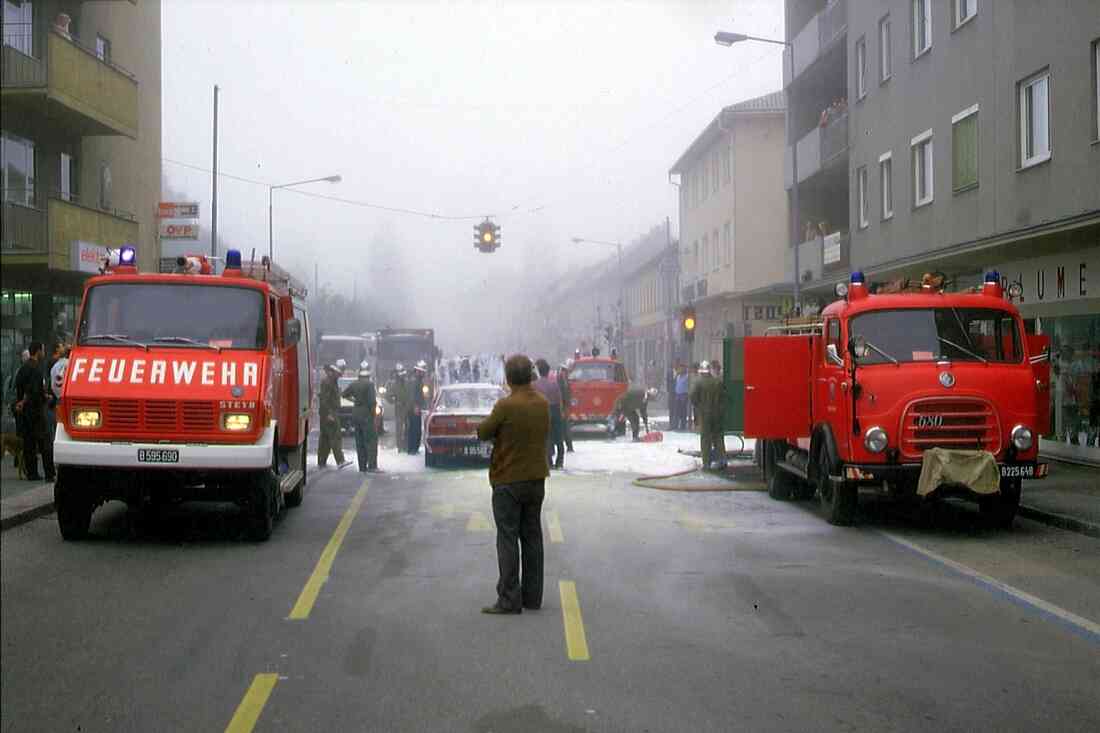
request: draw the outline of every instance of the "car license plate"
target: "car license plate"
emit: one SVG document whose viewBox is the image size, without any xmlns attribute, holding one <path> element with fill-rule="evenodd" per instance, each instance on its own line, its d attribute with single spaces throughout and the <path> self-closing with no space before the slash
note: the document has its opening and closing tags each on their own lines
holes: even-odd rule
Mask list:
<svg viewBox="0 0 1100 733">
<path fill-rule="evenodd" d="M 463 450 L 463 456 L 476 457 L 486 458 L 490 457 L 491 446 L 488 444 L 481 444 L 483 445 L 471 446 L 465 446 Z"/>
<path fill-rule="evenodd" d="M 1000 465 L 1000 476 L 1003 478 L 1035 478 L 1036 464 L 1020 464 L 1016 465 Z"/>
<path fill-rule="evenodd" d="M 149 463 L 157 463 L 161 464 L 168 463 L 179 463 L 179 449 L 148 449 L 138 448 L 137 457 L 138 462 Z"/>
</svg>

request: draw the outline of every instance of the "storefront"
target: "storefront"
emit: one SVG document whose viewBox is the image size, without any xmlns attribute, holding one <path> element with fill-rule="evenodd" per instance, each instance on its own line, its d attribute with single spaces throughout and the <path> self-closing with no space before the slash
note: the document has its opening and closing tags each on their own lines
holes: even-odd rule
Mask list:
<svg viewBox="0 0 1100 733">
<path fill-rule="evenodd" d="M 1017 304 L 1030 330 L 1050 336 L 1052 366 L 1051 389 L 1051 430 L 1041 441 L 1042 451 L 1049 456 L 1100 464 L 1100 242 L 1087 249 L 1006 263 L 996 267 L 1006 284 L 1018 283 L 1024 292 Z"/>
</svg>

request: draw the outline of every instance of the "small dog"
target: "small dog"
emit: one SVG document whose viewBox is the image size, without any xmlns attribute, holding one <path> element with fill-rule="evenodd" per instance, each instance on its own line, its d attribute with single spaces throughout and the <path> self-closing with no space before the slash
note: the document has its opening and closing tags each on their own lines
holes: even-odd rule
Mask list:
<svg viewBox="0 0 1100 733">
<path fill-rule="evenodd" d="M 23 457 L 23 439 L 14 433 L 5 432 L 0 435 L 0 461 L 6 455 L 13 455 L 18 473 L 18 478 L 22 480 L 26 478 Z"/>
</svg>

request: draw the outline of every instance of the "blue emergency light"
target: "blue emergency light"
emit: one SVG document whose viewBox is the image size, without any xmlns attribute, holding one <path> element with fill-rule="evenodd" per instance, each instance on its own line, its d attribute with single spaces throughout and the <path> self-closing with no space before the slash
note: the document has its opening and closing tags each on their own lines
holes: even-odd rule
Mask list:
<svg viewBox="0 0 1100 733">
<path fill-rule="evenodd" d="M 241 251 L 235 249 L 230 249 L 226 251 L 225 262 L 225 269 L 240 269 L 242 265 Z"/>
<path fill-rule="evenodd" d="M 865 284 L 865 277 L 863 271 L 856 270 L 851 273 L 850 280 L 851 284 Z"/>
<path fill-rule="evenodd" d="M 120 266 L 133 266 L 136 261 L 136 250 L 133 246 L 125 245 L 120 248 L 119 257 L 119 262 Z"/>
<path fill-rule="evenodd" d="M 984 279 L 984 283 L 1001 283 L 1001 278 L 1000 274 L 996 271 L 990 271 L 985 274 Z"/>
</svg>

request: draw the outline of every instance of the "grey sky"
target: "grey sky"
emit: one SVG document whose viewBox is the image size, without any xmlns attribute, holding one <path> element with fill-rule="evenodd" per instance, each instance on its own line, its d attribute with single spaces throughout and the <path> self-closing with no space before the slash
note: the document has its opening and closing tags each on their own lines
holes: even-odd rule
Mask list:
<svg viewBox="0 0 1100 733">
<path fill-rule="evenodd" d="M 164 94 L 164 157 L 205 168 L 210 167 L 212 85 L 221 85 L 220 166 L 222 172 L 277 183 L 340 173 L 342 184 L 312 184 L 305 191 L 454 216 L 496 214 L 504 245 L 494 256 L 479 255 L 472 247 L 472 221 L 439 221 L 349 206 L 281 191 L 275 192 L 275 257 L 311 278 L 314 258 L 320 261 L 321 282 L 349 291 L 360 269 L 397 257 L 416 274 L 416 292 L 446 292 L 448 297 L 426 299 L 414 325 L 434 326 L 454 341 L 458 324 L 491 316 L 493 309 L 471 303 L 484 285 L 504 287 L 523 263 L 546 255 L 565 265 L 606 256 L 609 251 L 570 244 L 570 236 L 629 241 L 670 215 L 676 227 L 676 192 L 667 182 L 667 169 L 721 106 L 780 87 L 781 48 L 759 43 L 720 48 L 710 38 L 719 27 L 773 38 L 782 36 L 781 0 L 660 3 L 562 2 L 457 3 L 401 2 L 202 2 L 166 0 L 163 12 Z M 247 252 L 267 249 L 267 189 L 223 178 L 219 185 L 219 229 L 224 239 Z M 202 202 L 203 228 L 209 228 L 210 175 L 165 162 L 166 185 Z"/>
</svg>

